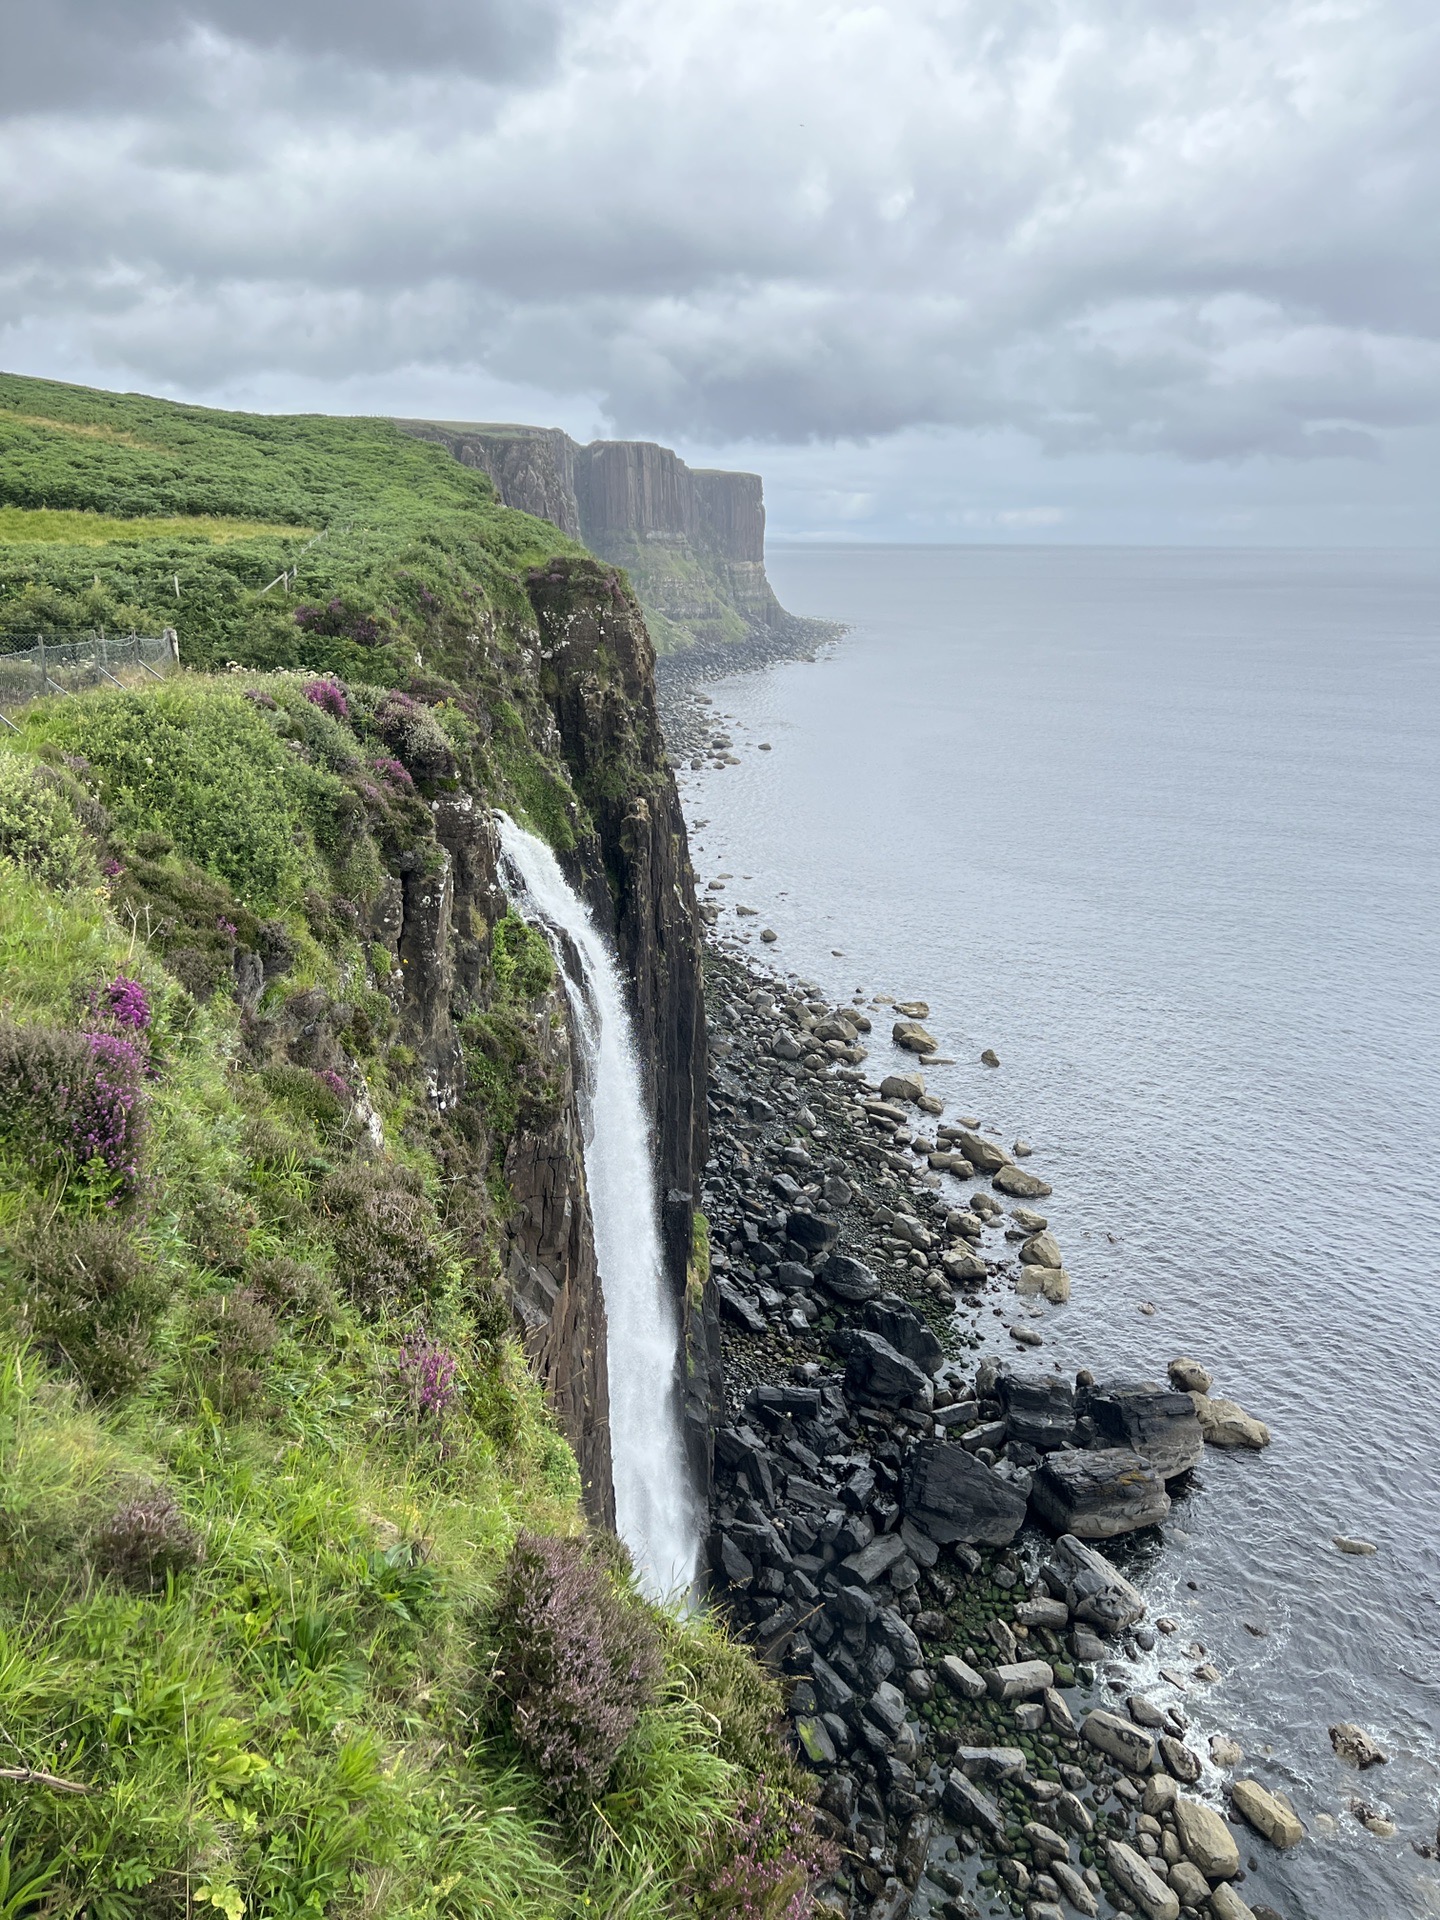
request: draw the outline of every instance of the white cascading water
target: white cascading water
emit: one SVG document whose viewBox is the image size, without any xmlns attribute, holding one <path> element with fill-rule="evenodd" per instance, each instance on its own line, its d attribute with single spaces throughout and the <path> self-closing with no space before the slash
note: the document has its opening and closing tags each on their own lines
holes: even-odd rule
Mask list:
<svg viewBox="0 0 1440 1920">
<path fill-rule="evenodd" d="M 519 911 L 539 926 L 554 951 L 586 1059 L 581 1098 L 585 1165 L 596 1253 L 607 1319 L 611 1446 L 618 1532 L 631 1552 L 643 1587 L 653 1598 L 688 1597 L 697 1569 L 698 1527 L 682 1435 L 678 1369 L 678 1318 L 664 1274 L 649 1126 L 631 1020 L 619 968 L 585 904 L 568 884 L 550 848 L 504 815 L 496 814 L 508 893 Z"/>
</svg>

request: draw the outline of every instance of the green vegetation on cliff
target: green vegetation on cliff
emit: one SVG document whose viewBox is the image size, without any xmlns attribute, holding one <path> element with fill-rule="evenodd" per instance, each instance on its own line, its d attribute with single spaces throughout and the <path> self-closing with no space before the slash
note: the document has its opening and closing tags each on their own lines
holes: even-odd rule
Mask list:
<svg viewBox="0 0 1440 1920">
<path fill-rule="evenodd" d="M 507 804 L 564 847 L 594 836 L 544 703 L 523 569 L 559 545 L 552 530 L 496 507 L 483 480 L 380 423 L 257 420 L 25 382 L 0 382 L 0 542 L 0 607 L 16 632 L 45 612 L 78 628 L 121 607 L 180 627 L 182 658 L 221 670 L 30 704 L 0 742 L 0 1856 L 12 1912 L 129 1920 L 188 1915 L 381 1916 L 780 1915 L 806 1876 L 790 1818 L 799 1776 L 773 1741 L 776 1687 L 718 1628 L 643 1603 L 616 1544 L 583 1520 L 578 1467 L 514 1336 L 505 1272 L 510 1141 L 554 1120 L 563 1002 L 547 952 L 485 879 L 484 808 Z M 257 590 L 299 553 L 302 574 L 289 605 Z M 258 523 L 192 531 L 175 522 L 194 515 Z"/>
</svg>

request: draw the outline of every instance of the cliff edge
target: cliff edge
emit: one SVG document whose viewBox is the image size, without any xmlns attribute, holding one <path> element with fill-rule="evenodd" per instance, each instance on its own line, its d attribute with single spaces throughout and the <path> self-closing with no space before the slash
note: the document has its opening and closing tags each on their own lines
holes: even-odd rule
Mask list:
<svg viewBox="0 0 1440 1920">
<path fill-rule="evenodd" d="M 399 421 L 403 431 L 446 447 L 460 463 L 487 474 L 503 504 L 548 521 L 610 563 L 625 567 L 645 614 L 657 653 L 721 647 L 758 639 L 804 644 L 826 637 L 827 626 L 789 614 L 779 603 L 766 576 L 764 487 L 758 474 L 691 468 L 672 451 L 652 442 L 599 440 L 582 447 L 560 430 L 525 426 Z"/>
</svg>

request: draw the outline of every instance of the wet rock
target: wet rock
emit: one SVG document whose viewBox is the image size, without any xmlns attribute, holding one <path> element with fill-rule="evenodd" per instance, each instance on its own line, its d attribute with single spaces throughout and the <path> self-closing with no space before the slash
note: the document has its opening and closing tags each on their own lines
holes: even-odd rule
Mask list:
<svg viewBox="0 0 1440 1920">
<path fill-rule="evenodd" d="M 942 1257 L 942 1266 L 948 1278 L 956 1284 L 967 1284 L 986 1280 L 988 1273 L 987 1262 L 979 1255 L 967 1248 L 957 1247 L 949 1250 Z"/>
<path fill-rule="evenodd" d="M 1144 1384 L 1120 1384 L 1093 1389 L 1084 1395 L 1081 1410 L 1091 1418 L 1101 1439 L 1116 1447 L 1127 1446 L 1146 1460 L 1168 1481 L 1195 1468 L 1203 1453 L 1204 1435 L 1190 1394 L 1164 1390 Z"/>
<path fill-rule="evenodd" d="M 889 1074 L 881 1081 L 881 1092 L 885 1099 L 911 1103 L 919 1102 L 925 1092 L 925 1083 L 922 1075 L 918 1073 Z"/>
<path fill-rule="evenodd" d="M 1015 1620 L 1028 1628 L 1045 1628 L 1060 1631 L 1068 1625 L 1069 1611 L 1064 1600 L 1043 1596 L 1039 1596 L 1019 1602 L 1015 1609 Z"/>
<path fill-rule="evenodd" d="M 1166 1774 L 1154 1774 L 1147 1780 L 1142 1798 L 1142 1811 L 1153 1818 L 1173 1811 L 1179 1794 L 1178 1785 L 1174 1777 Z"/>
<path fill-rule="evenodd" d="M 913 1450 L 903 1486 L 902 1503 L 905 1513 L 922 1531 L 941 1544 L 961 1542 L 973 1545 L 1008 1545 L 1022 1525 L 1026 1509 L 1025 1497 L 967 1450 L 948 1441 L 920 1441 Z"/>
<path fill-rule="evenodd" d="M 986 1680 L 956 1654 L 947 1654 L 936 1663 L 936 1676 L 958 1697 L 972 1701 L 984 1698 L 987 1692 Z"/>
<path fill-rule="evenodd" d="M 917 1885 L 925 1870 L 933 1827 L 931 1816 L 923 1812 L 915 1812 L 907 1822 L 896 1852 L 896 1871 L 903 1883 L 912 1890 Z"/>
<path fill-rule="evenodd" d="M 1198 1868 L 1187 1859 L 1181 1859 L 1169 1868 L 1167 1878 L 1172 1889 L 1180 1899 L 1182 1906 L 1203 1911 L 1210 1896 L 1209 1884 Z"/>
<path fill-rule="evenodd" d="M 1022 1323 L 1010 1325 L 1007 1330 L 1011 1338 L 1021 1345 L 1032 1348 L 1043 1346 L 1043 1337 L 1038 1330 Z"/>
<path fill-rule="evenodd" d="M 1176 1778 L 1191 1785 L 1200 1779 L 1202 1767 L 1197 1755 L 1181 1741 L 1168 1734 L 1162 1734 L 1159 1738 L 1158 1745 L 1165 1764 Z"/>
<path fill-rule="evenodd" d="M 1209 1881 L 1232 1879 L 1241 1867 L 1239 1850 L 1230 1829 L 1218 1812 L 1201 1802 L 1178 1795 L 1174 1807 L 1176 1830 L 1182 1851 Z"/>
<path fill-rule="evenodd" d="M 1244 1411 L 1235 1401 L 1196 1392 L 1191 1394 L 1205 1443 L 1219 1448 L 1259 1450 L 1270 1444 L 1271 1436 L 1268 1426 Z"/>
<path fill-rule="evenodd" d="M 1211 1735 L 1209 1744 L 1212 1764 L 1222 1770 L 1229 1770 L 1243 1763 L 1245 1757 L 1243 1748 L 1234 1740 L 1221 1734 Z"/>
<path fill-rule="evenodd" d="M 899 1352 L 877 1333 L 861 1330 L 846 1333 L 846 1391 L 860 1397 L 888 1404 L 907 1404 L 927 1399 L 932 1389 L 929 1377 L 915 1362 Z"/>
<path fill-rule="evenodd" d="M 723 1315 L 752 1334 L 764 1334 L 767 1329 L 766 1318 L 755 1303 L 728 1279 L 717 1278 L 715 1282 L 716 1295 Z"/>
<path fill-rule="evenodd" d="M 1002 1702 L 1028 1701 L 1054 1687 L 1054 1671 L 1048 1662 L 1036 1659 L 997 1666 L 986 1674 L 987 1686 L 991 1697 Z"/>
<path fill-rule="evenodd" d="M 892 1041 L 901 1049 L 921 1055 L 932 1053 L 938 1050 L 938 1042 L 918 1020 L 906 1019 L 895 1022 L 892 1031 Z"/>
<path fill-rule="evenodd" d="M 1124 1843 L 1111 1840 L 1106 1843 L 1105 1852 L 1110 1871 L 1116 1882 L 1150 1920 L 1179 1920 L 1180 1904 L 1178 1896 L 1133 1849 Z"/>
<path fill-rule="evenodd" d="M 1285 1849 L 1298 1845 L 1304 1837 L 1304 1830 L 1293 1810 L 1286 1802 L 1255 1779 L 1247 1777 L 1233 1781 L 1230 1790 L 1232 1805 L 1247 1824 L 1278 1848 Z"/>
<path fill-rule="evenodd" d="M 1329 1727 L 1328 1732 L 1332 1747 L 1338 1757 L 1362 1770 L 1388 1763 L 1388 1755 L 1369 1733 L 1353 1723 L 1337 1723 Z"/>
<path fill-rule="evenodd" d="M 1021 1748 L 996 1746 L 984 1747 L 960 1746 L 954 1752 L 955 1763 L 971 1780 L 981 1775 L 1003 1779 L 1024 1778 L 1028 1761 Z"/>
<path fill-rule="evenodd" d="M 1047 1268 L 1059 1269 L 1063 1267 L 1063 1261 L 1057 1240 L 1049 1231 L 1045 1230 L 1034 1234 L 1021 1245 L 1020 1254 L 1022 1264 Z"/>
<path fill-rule="evenodd" d="M 940 1341 L 930 1327 L 909 1304 L 894 1296 L 886 1296 L 867 1305 L 861 1316 L 863 1326 L 878 1334 L 898 1352 L 911 1360 L 927 1374 L 933 1376 L 941 1368 L 944 1356 Z"/>
<path fill-rule="evenodd" d="M 811 1764 L 822 1767 L 834 1767 L 838 1761 L 838 1755 L 832 1738 L 822 1718 L 812 1715 L 796 1716 L 794 1723 L 797 1740 L 802 1751 Z"/>
<path fill-rule="evenodd" d="M 1213 1383 L 1210 1372 L 1192 1359 L 1176 1358 L 1169 1363 L 1167 1371 L 1172 1386 L 1182 1392 L 1208 1394 Z"/>
<path fill-rule="evenodd" d="M 1043 1694 L 1043 1705 L 1048 1722 L 1056 1732 L 1066 1737 L 1073 1736 L 1076 1731 L 1076 1726 L 1068 1704 L 1058 1690 L 1051 1688 Z"/>
<path fill-rule="evenodd" d="M 1025 1265 L 1020 1268 L 1015 1285 L 1016 1294 L 1023 1298 L 1043 1297 L 1052 1304 L 1062 1304 L 1070 1299 L 1072 1288 L 1071 1276 L 1064 1269 Z"/>
<path fill-rule="evenodd" d="M 1076 1411 L 1075 1392 L 1069 1382 L 1055 1374 L 1018 1374 L 1006 1368 L 997 1376 L 996 1389 L 1005 1412 L 1008 1437 L 1043 1451 L 1061 1448 L 1074 1440 Z"/>
<path fill-rule="evenodd" d="M 1036 1475 L 1030 1499 L 1038 1515 L 1055 1528 L 1083 1539 L 1109 1538 L 1160 1522 L 1169 1513 L 1171 1503 L 1160 1474 L 1129 1448 L 1102 1449 L 1048 1454 Z"/>
<path fill-rule="evenodd" d="M 1210 1890 L 1210 1906 L 1213 1920 L 1259 1920 L 1259 1911 L 1251 1909 L 1230 1884 L 1223 1883 Z"/>
<path fill-rule="evenodd" d="M 1339 1535 L 1333 1537 L 1333 1543 L 1342 1554 L 1358 1557 L 1367 1557 L 1375 1554 L 1377 1550 L 1375 1544 L 1367 1540 Z"/>
<path fill-rule="evenodd" d="M 1066 1861 L 1051 1861 L 1049 1870 L 1054 1878 L 1065 1900 L 1078 1912 L 1091 1920 L 1098 1914 L 1098 1901 L 1077 1870 Z"/>
<path fill-rule="evenodd" d="M 1087 1836 L 1093 1832 L 1094 1822 L 1089 1810 L 1073 1791 L 1062 1789 L 1053 1803 L 1055 1817 L 1081 1836 Z"/>
<path fill-rule="evenodd" d="M 1081 1736 L 1087 1743 L 1116 1760 L 1130 1772 L 1142 1774 L 1149 1772 L 1155 1757 L 1155 1742 L 1148 1733 L 1114 1714 L 1098 1709 L 1087 1714 L 1081 1726 Z"/>
<path fill-rule="evenodd" d="M 1077 1621 L 1097 1627 L 1102 1633 L 1114 1634 L 1142 1619 L 1147 1608 L 1143 1594 L 1100 1552 L 1073 1535 L 1063 1535 L 1056 1543 L 1052 1565 L 1064 1588 L 1066 1602 Z"/>
<path fill-rule="evenodd" d="M 816 1267 L 816 1277 L 819 1284 L 828 1294 L 845 1304 L 859 1304 L 878 1296 L 883 1290 L 877 1277 L 864 1263 L 847 1255 L 832 1253 Z"/>
<path fill-rule="evenodd" d="M 987 1048 L 981 1052 L 980 1059 L 981 1064 L 991 1068 L 998 1068 L 1000 1064 L 999 1057 L 993 1049 Z"/>
<path fill-rule="evenodd" d="M 953 1147 L 960 1152 L 970 1166 L 980 1173 L 993 1174 L 1012 1164 L 1010 1155 L 997 1142 L 977 1133 L 957 1128 L 951 1135 Z"/>
<path fill-rule="evenodd" d="M 946 1808 L 961 1824 L 975 1827 L 990 1838 L 997 1838 L 1004 1834 L 1006 1822 L 996 1802 L 956 1768 L 947 1777 L 943 1791 L 943 1800 Z"/>
<path fill-rule="evenodd" d="M 1052 1195 L 1053 1189 L 1049 1184 L 1027 1170 L 1012 1165 L 1008 1165 L 1001 1168 L 993 1177 L 991 1183 L 995 1190 L 1015 1198 L 1044 1198 Z"/>
</svg>

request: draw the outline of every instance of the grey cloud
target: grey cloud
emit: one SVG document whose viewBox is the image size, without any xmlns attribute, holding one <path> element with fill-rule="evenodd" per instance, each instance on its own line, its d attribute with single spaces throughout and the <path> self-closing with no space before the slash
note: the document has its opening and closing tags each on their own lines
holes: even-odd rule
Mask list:
<svg viewBox="0 0 1440 1920">
<path fill-rule="evenodd" d="M 1440 256 L 1422 242 L 1440 213 L 1440 22 L 1421 0 L 1319 10 L 1304 0 L 1193 0 L 1160 10 L 1139 0 L 763 0 L 578 0 L 569 10 L 430 2 L 414 9 L 138 0 L 104 11 L 69 0 L 30 45 L 32 92 L 0 130 L 0 347 L 47 332 L 73 359 L 200 391 L 273 369 L 331 381 L 404 367 L 474 369 L 560 394 L 599 394 L 617 430 L 721 442 L 865 439 L 928 426 L 1018 430 L 1054 452 L 1107 449 L 1208 462 L 1265 453 L 1300 461 L 1373 455 L 1407 427 L 1435 419 L 1440 388 Z M 124 44 L 163 78 L 163 104 L 83 81 Z"/>
</svg>

